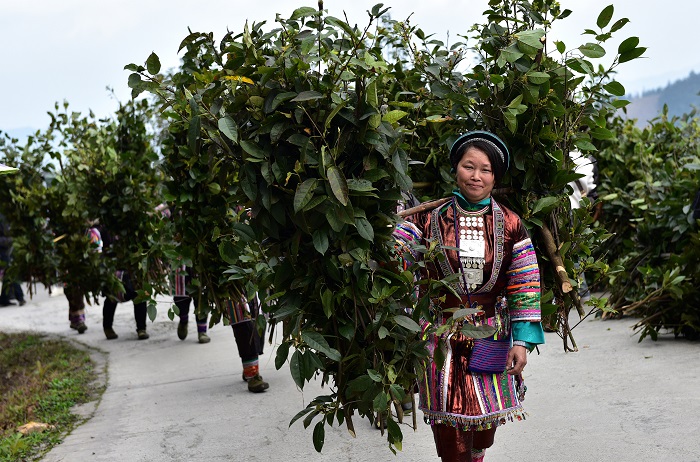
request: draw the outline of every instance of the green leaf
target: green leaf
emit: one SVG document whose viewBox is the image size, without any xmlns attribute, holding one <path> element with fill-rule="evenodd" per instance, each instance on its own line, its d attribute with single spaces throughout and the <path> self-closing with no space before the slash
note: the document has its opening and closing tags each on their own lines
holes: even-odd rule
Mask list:
<svg viewBox="0 0 700 462">
<path fill-rule="evenodd" d="M 398 424 L 392 419 L 387 419 L 387 430 L 393 441 L 392 441 L 395 446 L 401 444 L 403 437 L 402 433 Z"/>
<path fill-rule="evenodd" d="M 389 402 L 389 398 L 386 392 L 383 391 L 376 395 L 373 401 L 373 409 L 378 412 L 385 412 L 387 408 Z"/>
<path fill-rule="evenodd" d="M 359 234 L 363 238 L 368 241 L 374 241 L 374 230 L 372 226 L 369 221 L 365 218 L 361 217 L 356 217 L 354 221 Z"/>
<path fill-rule="evenodd" d="M 328 289 L 324 289 L 321 295 L 321 299 L 323 307 L 324 313 L 329 320 L 334 312 L 334 307 L 333 303 L 334 295 L 332 291 Z"/>
<path fill-rule="evenodd" d="M 320 453 L 322 450 L 325 440 L 325 430 L 324 421 L 322 420 L 316 424 L 314 428 L 313 435 L 313 442 L 315 450 Z"/>
<path fill-rule="evenodd" d="M 538 50 L 543 48 L 543 44 L 541 40 L 545 34 L 544 30 L 539 29 L 535 30 L 529 30 L 521 32 L 515 34 L 516 39 L 520 42 L 530 47 L 534 48 Z"/>
<path fill-rule="evenodd" d="M 614 108 L 621 109 L 632 103 L 628 100 L 616 100 L 611 103 Z"/>
<path fill-rule="evenodd" d="M 515 109 L 513 108 L 518 108 L 518 106 L 520 106 L 522 102 L 523 96 L 522 94 L 519 94 L 509 103 L 508 108 Z"/>
<path fill-rule="evenodd" d="M 433 353 L 433 360 L 439 371 L 444 365 L 446 358 L 445 353 L 445 349 L 441 340 L 435 349 Z"/>
<path fill-rule="evenodd" d="M 275 363 L 275 367 L 277 371 L 283 366 L 287 359 L 289 354 L 290 344 L 286 342 L 282 342 L 278 347 L 276 352 Z"/>
<path fill-rule="evenodd" d="M 351 191 L 366 192 L 375 191 L 376 189 L 372 184 L 372 182 L 366 179 L 350 179 L 347 181 L 349 190 Z"/>
<path fill-rule="evenodd" d="M 382 379 L 383 379 L 382 375 L 377 371 L 373 369 L 368 369 L 367 372 L 368 376 L 372 379 L 373 382 L 378 383 L 382 383 Z"/>
<path fill-rule="evenodd" d="M 365 95 L 366 101 L 368 105 L 378 110 L 378 103 L 377 86 L 376 79 L 372 79 L 366 86 Z"/>
<path fill-rule="evenodd" d="M 345 107 L 347 103 L 347 101 L 343 101 L 343 102 L 335 106 L 326 119 L 324 126 L 327 128 L 330 127 L 331 122 L 336 115 L 337 115 L 339 111 Z"/>
<path fill-rule="evenodd" d="M 583 139 L 579 139 L 574 141 L 575 146 L 580 150 L 583 151 L 596 151 L 597 149 L 589 140 Z"/>
<path fill-rule="evenodd" d="M 508 111 L 504 111 L 503 114 L 504 121 L 506 125 L 511 133 L 515 133 L 516 132 L 518 123 L 515 115 Z"/>
<path fill-rule="evenodd" d="M 310 7 L 301 7 L 295 10 L 290 18 L 292 20 L 296 20 L 304 17 L 315 16 L 318 12 L 319 11 L 314 8 Z"/>
<path fill-rule="evenodd" d="M 399 325 L 413 332 L 421 332 L 421 328 L 414 320 L 407 316 L 403 315 L 398 315 L 394 317 L 394 321 Z"/>
<path fill-rule="evenodd" d="M 289 424 L 289 427 L 298 420 L 305 415 L 315 409 L 311 406 L 307 406 L 307 407 L 298 412 L 291 420 Z"/>
<path fill-rule="evenodd" d="M 594 43 L 588 43 L 583 45 L 578 48 L 585 57 L 592 58 L 598 58 L 603 57 L 606 53 L 604 48 L 598 44 Z"/>
<path fill-rule="evenodd" d="M 212 182 L 207 185 L 210 193 L 213 195 L 216 195 L 220 193 L 221 191 L 221 187 L 218 183 Z"/>
<path fill-rule="evenodd" d="M 222 259 L 225 263 L 232 264 L 238 263 L 239 253 L 233 243 L 229 240 L 224 240 L 219 245 L 219 254 Z"/>
<path fill-rule="evenodd" d="M 293 354 L 290 363 L 290 369 L 292 377 L 296 385 L 301 389 L 303 389 L 304 383 L 304 376 L 301 365 L 302 365 L 301 359 L 302 353 L 297 349 Z"/>
<path fill-rule="evenodd" d="M 313 232 L 312 236 L 314 248 L 322 255 L 324 255 L 328 248 L 329 244 L 328 237 L 327 233 L 323 230 L 318 229 Z"/>
<path fill-rule="evenodd" d="M 146 67 L 148 71 L 152 76 L 158 74 L 161 68 L 161 64 L 158 56 L 153 52 L 149 56 L 146 61 Z"/>
<path fill-rule="evenodd" d="M 266 159 L 266 152 L 255 143 L 250 141 L 240 141 L 240 145 L 243 150 L 251 156 L 257 159 Z"/>
<path fill-rule="evenodd" d="M 611 20 L 614 12 L 614 6 L 611 4 L 604 8 L 599 15 L 597 19 L 597 26 L 601 29 L 605 28 Z"/>
<path fill-rule="evenodd" d="M 286 101 L 290 100 L 294 98 L 298 95 L 296 92 L 284 92 L 276 95 L 275 96 L 272 101 L 269 108 L 266 108 L 268 113 L 272 113 L 281 104 Z"/>
<path fill-rule="evenodd" d="M 506 62 L 511 63 L 515 62 L 525 54 L 519 50 L 516 45 L 512 45 L 507 48 L 501 50 L 501 56 Z"/>
<path fill-rule="evenodd" d="M 559 198 L 554 196 L 549 196 L 539 199 L 536 203 L 532 210 L 533 215 L 537 213 L 542 210 L 548 210 L 559 202 Z"/>
<path fill-rule="evenodd" d="M 630 51 L 622 53 L 619 58 L 618 63 L 622 63 L 630 61 L 639 57 L 646 51 L 647 47 L 639 47 Z"/>
<path fill-rule="evenodd" d="M 339 362 L 342 358 L 339 352 L 331 347 L 326 340 L 320 333 L 313 331 L 302 331 L 302 338 L 307 345 L 313 349 L 325 355 L 333 361 Z"/>
<path fill-rule="evenodd" d="M 331 208 L 329 208 L 325 214 L 327 220 L 333 230 L 338 233 L 342 231 L 345 225 L 342 219 L 340 218 L 338 213 Z"/>
<path fill-rule="evenodd" d="M 373 386 L 374 384 L 373 380 L 367 375 L 363 375 L 351 380 L 348 384 L 349 391 L 354 392 L 364 392 Z"/>
<path fill-rule="evenodd" d="M 311 100 L 315 100 L 323 98 L 323 94 L 319 92 L 315 91 L 302 91 L 295 97 L 290 101 L 299 102 L 307 101 Z"/>
<path fill-rule="evenodd" d="M 601 127 L 596 127 L 590 131 L 591 137 L 598 140 L 607 140 L 612 141 L 616 140 L 615 134 L 611 131 L 605 128 Z"/>
<path fill-rule="evenodd" d="M 349 193 L 346 179 L 341 170 L 336 166 L 330 166 L 326 172 L 332 191 L 334 195 L 343 206 L 347 205 L 349 201 Z"/>
<path fill-rule="evenodd" d="M 620 43 L 618 47 L 618 54 L 622 54 L 630 51 L 634 49 L 638 46 L 639 42 L 639 37 L 629 37 Z"/>
<path fill-rule="evenodd" d="M 228 138 L 233 141 L 237 143 L 238 141 L 238 129 L 236 124 L 234 120 L 229 116 L 224 116 L 218 120 L 218 127 L 221 132 Z"/>
<path fill-rule="evenodd" d="M 328 197 L 329 196 L 323 195 L 317 195 L 319 196 L 315 196 L 304 206 L 303 211 L 306 211 L 311 210 L 325 202 Z"/>
<path fill-rule="evenodd" d="M 133 73 L 129 75 L 128 82 L 128 86 L 131 88 L 135 88 L 139 87 L 142 83 L 142 79 L 140 74 L 136 73 Z"/>
<path fill-rule="evenodd" d="M 492 326 L 488 325 L 484 325 L 476 326 L 469 324 L 465 324 L 460 331 L 467 337 L 475 339 L 491 337 L 496 334 L 496 328 Z"/>
<path fill-rule="evenodd" d="M 201 123 L 200 118 L 198 115 L 191 118 L 189 125 L 188 134 L 188 145 L 190 149 L 193 153 L 199 152 L 199 146 L 198 142 L 200 134 L 200 125 Z"/>
<path fill-rule="evenodd" d="M 547 82 L 550 78 L 549 74 L 545 72 L 531 72 L 526 74 L 527 77 L 530 83 L 537 85 L 543 84 L 543 83 Z"/>
<path fill-rule="evenodd" d="M 326 23 L 333 25 L 342 29 L 344 32 L 353 37 L 357 36 L 356 35 L 355 31 L 345 22 L 337 18 L 328 15 L 325 19 Z"/>
<path fill-rule="evenodd" d="M 474 315 L 481 313 L 483 313 L 483 309 L 469 308 L 461 308 L 456 310 L 453 314 L 453 318 L 455 319 L 459 319 Z M 450 310 L 446 310 L 444 311 L 448 311 Z"/>
<path fill-rule="evenodd" d="M 317 179 L 313 178 L 309 178 L 302 183 L 298 185 L 295 193 L 293 207 L 294 205 L 294 212 L 299 213 L 309 202 L 312 198 L 315 190 L 317 186 Z"/>
<path fill-rule="evenodd" d="M 624 86 L 616 81 L 611 81 L 603 86 L 606 91 L 615 96 L 620 96 L 620 97 L 625 95 L 625 90 Z"/>
<path fill-rule="evenodd" d="M 400 110 L 393 110 L 388 112 L 382 117 L 383 122 L 384 121 L 393 124 L 397 122 L 404 117 L 408 115 L 408 112 L 407 112 Z"/>
<path fill-rule="evenodd" d="M 613 33 L 619 30 L 623 27 L 629 22 L 629 18 L 623 18 L 613 23 L 615 24 L 611 27 L 610 32 Z"/>
<path fill-rule="evenodd" d="M 545 317 L 555 313 L 559 309 L 558 305 L 549 303 L 543 303 L 541 307 L 541 316 Z"/>
<path fill-rule="evenodd" d="M 157 306 L 155 303 L 151 303 L 149 302 L 147 306 L 147 313 L 149 318 L 152 322 L 155 321 L 157 314 Z"/>
<path fill-rule="evenodd" d="M 230 226 L 242 240 L 246 242 L 250 242 L 255 241 L 256 238 L 255 233 L 251 225 L 245 223 L 239 222 L 230 224 Z"/>
</svg>

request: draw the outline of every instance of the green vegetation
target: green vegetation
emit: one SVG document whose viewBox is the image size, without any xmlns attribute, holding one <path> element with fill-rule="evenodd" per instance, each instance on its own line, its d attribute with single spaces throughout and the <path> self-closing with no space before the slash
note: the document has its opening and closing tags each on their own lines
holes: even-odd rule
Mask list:
<svg viewBox="0 0 700 462">
<path fill-rule="evenodd" d="M 25 333 L 17 334 L 0 333 L 0 416 L 0 461 L 5 462 L 34 459 L 47 451 L 61 440 L 82 419 L 70 411 L 75 405 L 97 400 L 103 391 L 95 382 L 98 372 L 88 353 L 63 340 L 52 339 L 36 334 Z M 17 432 L 17 428 L 32 421 L 53 425 L 50 430 L 22 435 Z"/>
<path fill-rule="evenodd" d="M 113 119 L 96 119 L 92 114 L 85 116 L 68 110 L 68 103 L 56 107 L 49 127 L 30 136 L 24 146 L 7 137 L 0 138 L 0 148 L 5 164 L 21 166 L 18 173 L 3 176 L 0 182 L 0 210 L 11 224 L 14 237 L 12 265 L 8 269 L 13 279 L 43 284 L 47 287 L 57 283 L 64 283 L 80 296 L 95 301 L 103 292 L 115 295 L 123 291 L 123 286 L 114 274 L 116 270 L 127 270 L 142 299 L 148 299 L 151 319 L 155 318 L 155 296 L 168 291 L 163 276 L 164 251 L 169 247 L 164 241 L 170 242 L 162 218 L 154 209 L 162 200 L 163 173 L 157 168 L 158 157 L 146 127 L 152 116 L 148 102 L 128 102 L 120 107 Z M 103 227 L 114 238 L 109 252 L 99 253 L 88 237 L 88 229 L 96 224 Z"/>
<path fill-rule="evenodd" d="M 688 117 L 669 117 L 664 113 L 643 130 L 635 126 L 633 121 L 615 120 L 617 139 L 597 154 L 601 177 L 600 191 L 604 204 L 602 223 L 614 236 L 606 248 L 606 257 L 612 268 L 604 287 L 610 291 L 610 308 L 622 313 L 641 317 L 636 326 L 640 333 L 640 341 L 647 336 L 656 339 L 660 329 L 669 329 L 677 336 L 682 335 L 692 339 L 700 336 L 700 223 L 692 218 L 691 203 L 700 186 L 700 125 L 697 119 Z"/>
</svg>

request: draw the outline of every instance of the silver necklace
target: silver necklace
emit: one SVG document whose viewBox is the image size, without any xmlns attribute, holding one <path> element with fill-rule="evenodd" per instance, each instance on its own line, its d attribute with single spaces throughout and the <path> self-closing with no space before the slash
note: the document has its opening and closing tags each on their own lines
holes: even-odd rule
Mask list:
<svg viewBox="0 0 700 462">
<path fill-rule="evenodd" d="M 483 270 L 485 263 L 484 215 L 487 208 L 473 213 L 466 213 L 460 210 L 457 229 L 457 239 L 459 251 L 459 256 L 463 279 L 466 289 L 471 291 L 483 283 Z"/>
</svg>

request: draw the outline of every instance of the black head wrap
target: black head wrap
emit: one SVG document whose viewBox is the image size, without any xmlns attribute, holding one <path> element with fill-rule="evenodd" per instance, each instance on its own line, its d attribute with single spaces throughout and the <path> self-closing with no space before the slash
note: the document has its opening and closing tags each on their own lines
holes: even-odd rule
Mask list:
<svg viewBox="0 0 700 462">
<path fill-rule="evenodd" d="M 468 132 L 460 136 L 452 145 L 450 152 L 450 161 L 454 170 L 462 158 L 467 149 L 471 146 L 474 146 L 486 153 L 493 169 L 495 181 L 499 183 L 509 167 L 510 159 L 510 154 L 504 142 L 497 136 L 490 132 L 477 130 Z"/>
</svg>

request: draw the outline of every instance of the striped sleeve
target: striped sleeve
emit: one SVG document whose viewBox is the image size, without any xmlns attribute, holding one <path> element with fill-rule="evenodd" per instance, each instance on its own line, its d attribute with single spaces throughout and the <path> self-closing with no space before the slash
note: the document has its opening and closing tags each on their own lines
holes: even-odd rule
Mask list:
<svg viewBox="0 0 700 462">
<path fill-rule="evenodd" d="M 415 224 L 408 221 L 404 221 L 397 224 L 393 232 L 393 236 L 395 241 L 395 246 L 396 252 L 403 264 L 405 270 L 411 263 L 420 259 L 420 254 L 415 250 L 415 246 L 421 243 L 422 237 L 422 233 Z"/>
<path fill-rule="evenodd" d="M 532 321 L 537 322 L 541 321 L 540 300 L 540 275 L 536 255 L 531 241 L 529 237 L 516 243 L 513 248 L 513 255 L 511 265 L 507 272 L 508 279 L 507 288 L 507 297 L 511 321 Z"/>
</svg>

